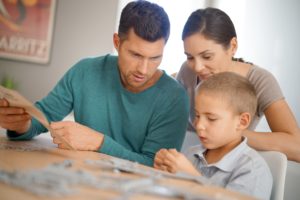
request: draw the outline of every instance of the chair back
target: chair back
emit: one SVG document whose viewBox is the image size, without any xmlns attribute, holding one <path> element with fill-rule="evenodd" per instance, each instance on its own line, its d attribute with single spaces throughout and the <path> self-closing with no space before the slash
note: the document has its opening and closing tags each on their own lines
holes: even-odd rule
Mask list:
<svg viewBox="0 0 300 200">
<path fill-rule="evenodd" d="M 259 151 L 259 154 L 264 158 L 268 165 L 270 169 L 271 173 L 273 177 L 273 185 L 271 195 L 271 200 L 283 200 L 284 196 L 285 181 L 287 168 L 287 159 L 286 155 L 280 152 L 274 151 Z"/>
</svg>

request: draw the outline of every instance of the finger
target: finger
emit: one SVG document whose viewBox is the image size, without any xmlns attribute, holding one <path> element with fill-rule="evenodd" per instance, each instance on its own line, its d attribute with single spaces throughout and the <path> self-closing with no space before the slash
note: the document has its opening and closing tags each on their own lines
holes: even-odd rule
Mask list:
<svg viewBox="0 0 300 200">
<path fill-rule="evenodd" d="M 163 160 L 161 158 L 155 157 L 154 162 L 156 165 L 160 165 L 163 164 Z"/>
<path fill-rule="evenodd" d="M 177 171 L 175 167 L 170 165 L 169 166 L 168 164 L 167 169 L 170 173 L 176 173 Z"/>
<path fill-rule="evenodd" d="M 165 157 L 162 162 L 162 165 L 173 166 L 171 165 L 176 165 L 176 160 L 168 158 L 169 157 Z"/>
<path fill-rule="evenodd" d="M 164 162 L 167 160 L 171 162 L 176 162 L 176 156 L 175 156 L 170 152 L 168 152 L 165 156 Z"/>
<path fill-rule="evenodd" d="M 52 129 L 51 129 L 50 133 L 52 137 L 63 137 L 64 135 L 64 131 L 65 133 L 64 128 L 60 128 L 62 129 L 54 129 L 56 130 Z"/>
<path fill-rule="evenodd" d="M 161 165 L 160 168 L 162 171 L 168 171 L 168 166 L 164 165 Z"/>
<path fill-rule="evenodd" d="M 165 156 L 168 152 L 168 150 L 166 149 L 161 149 L 157 152 L 157 156 L 160 158 L 166 157 Z"/>
<path fill-rule="evenodd" d="M 25 112 L 26 111 L 22 108 L 16 107 L 0 107 L 0 114 L 4 115 L 8 115 L 12 114 L 16 115 L 20 114 L 24 114 Z"/>
<path fill-rule="evenodd" d="M 65 143 L 61 143 L 57 145 L 59 146 L 58 147 L 62 149 L 71 150 L 77 150 L 72 146 L 70 146 Z"/>
<path fill-rule="evenodd" d="M 0 121 L 3 123 L 15 123 L 27 121 L 31 119 L 31 116 L 28 114 L 22 114 L 20 115 L 0 115 Z"/>
<path fill-rule="evenodd" d="M 0 126 L 5 129 L 13 131 L 17 131 L 21 133 L 22 132 L 26 132 L 27 128 L 27 122 L 29 121 L 18 121 L 20 122 L 8 123 L 1 123 Z"/>
<path fill-rule="evenodd" d="M 9 105 L 8 101 L 6 99 L 2 98 L 1 100 L 0 98 L 0 107 L 8 107 Z"/>
<path fill-rule="evenodd" d="M 59 143 L 58 146 L 58 148 L 63 149 L 67 149 L 63 143 Z"/>
<path fill-rule="evenodd" d="M 172 166 L 176 164 L 176 162 L 174 162 L 174 161 L 167 158 L 166 157 L 163 161 L 163 165 L 170 166 Z"/>
<path fill-rule="evenodd" d="M 174 155 L 177 155 L 178 153 L 178 151 L 176 149 L 172 148 L 173 149 L 169 149 L 169 152 Z"/>
<path fill-rule="evenodd" d="M 157 169 L 161 169 L 160 168 L 161 165 L 158 163 L 154 162 L 153 167 Z"/>
<path fill-rule="evenodd" d="M 61 142 L 57 137 L 53 137 L 53 139 L 52 139 L 54 144 L 61 144 Z"/>
<path fill-rule="evenodd" d="M 61 129 L 65 127 L 68 127 L 70 124 L 70 122 L 62 121 L 58 122 L 52 122 L 50 123 L 50 127 L 55 130 L 57 129 Z"/>
</svg>

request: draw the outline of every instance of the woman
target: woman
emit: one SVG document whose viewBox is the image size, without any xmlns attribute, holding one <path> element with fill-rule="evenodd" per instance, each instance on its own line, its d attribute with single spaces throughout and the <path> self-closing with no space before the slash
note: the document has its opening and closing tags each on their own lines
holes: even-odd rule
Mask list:
<svg viewBox="0 0 300 200">
<path fill-rule="evenodd" d="M 250 63 L 245 62 L 241 59 L 233 58 L 238 46 L 236 32 L 233 23 L 227 14 L 220 10 L 215 8 L 198 9 L 191 14 L 186 23 L 182 35 L 182 39 L 184 43 L 184 48 L 187 60 L 182 66 L 176 77 L 177 80 L 184 85 L 190 96 L 191 106 L 189 130 L 194 130 L 192 123 L 194 120 L 194 90 L 196 86 L 213 74 L 226 71 L 234 72 L 247 78 L 255 87 L 258 99 L 258 106 L 256 114 L 249 128 L 243 133 L 248 139 L 249 145 L 258 150 L 271 150 L 280 151 L 286 154 L 289 160 L 300 162 L 300 131 L 294 116 L 288 105 L 276 80 L 272 74 L 264 69 Z M 266 133 L 253 131 L 264 114 L 272 132 Z"/>
</svg>

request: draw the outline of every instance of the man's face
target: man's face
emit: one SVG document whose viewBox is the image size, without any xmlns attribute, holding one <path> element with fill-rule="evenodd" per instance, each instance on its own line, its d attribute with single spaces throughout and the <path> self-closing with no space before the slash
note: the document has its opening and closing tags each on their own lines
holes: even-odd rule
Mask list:
<svg viewBox="0 0 300 200">
<path fill-rule="evenodd" d="M 121 40 L 117 34 L 114 34 L 114 44 L 119 56 L 118 61 L 119 69 L 122 83 L 125 88 L 130 91 L 135 93 L 140 92 L 152 86 L 157 80 L 158 74 L 161 74 L 157 69 L 160 64 L 162 60 L 164 47 L 165 45 L 165 40 L 162 38 L 154 42 L 150 42 L 143 39 L 136 35 L 132 29 L 128 33 L 127 39 Z"/>
</svg>

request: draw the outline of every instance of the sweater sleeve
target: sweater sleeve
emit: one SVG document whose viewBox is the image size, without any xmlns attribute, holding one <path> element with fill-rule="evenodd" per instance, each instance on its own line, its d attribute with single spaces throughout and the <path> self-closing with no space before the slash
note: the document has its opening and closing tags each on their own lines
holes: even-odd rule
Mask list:
<svg viewBox="0 0 300 200">
<path fill-rule="evenodd" d="M 145 165 L 153 166 L 153 161 L 156 152 L 162 148 L 174 148 L 179 151 L 181 148 L 187 126 L 188 119 L 189 107 L 188 97 L 186 93 L 182 88 L 181 92 L 174 96 L 174 94 L 169 95 L 165 93 L 161 95 L 163 97 L 158 100 L 164 103 L 159 103 L 149 124 L 147 135 L 141 148 L 140 152 L 135 152 L 124 147 L 110 137 L 105 135 L 104 141 L 99 151 L 103 153 L 122 158 L 138 162 Z"/>
<path fill-rule="evenodd" d="M 71 112 L 73 99 L 72 90 L 71 80 L 75 69 L 71 69 L 65 74 L 50 93 L 46 97 L 39 101 L 34 104 L 45 116 L 49 122 L 54 121 L 58 121 L 62 120 L 65 116 Z M 13 131 L 7 131 L 7 135 L 9 139 L 14 140 L 29 140 L 36 136 L 40 134 L 48 131 L 43 125 L 34 118 L 32 118 L 31 125 L 30 129 L 25 133 L 21 135 Z"/>
</svg>

